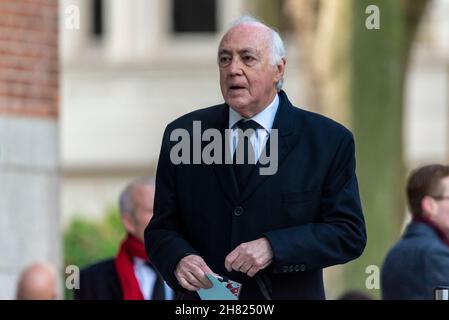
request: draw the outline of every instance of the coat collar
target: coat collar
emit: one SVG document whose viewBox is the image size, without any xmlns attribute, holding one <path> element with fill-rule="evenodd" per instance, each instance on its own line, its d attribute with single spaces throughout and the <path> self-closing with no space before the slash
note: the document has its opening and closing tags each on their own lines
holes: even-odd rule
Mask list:
<svg viewBox="0 0 449 320">
<path fill-rule="evenodd" d="M 295 122 L 297 118 L 293 114 L 295 110 L 284 91 L 279 92 L 279 106 L 273 124 L 273 129 L 278 129 L 278 169 L 279 171 L 284 160 L 294 146 L 298 143 L 302 127 L 300 122 Z M 214 170 L 223 190 L 223 192 L 233 204 L 240 204 L 249 198 L 266 179 L 269 179 L 270 175 L 259 175 L 260 164 L 258 163 L 254 171 L 249 179 L 249 183 L 244 190 L 238 190 L 238 186 L 233 171 L 232 164 L 228 164 L 214 165 Z M 224 134 L 228 125 L 229 113 L 229 108 L 225 103 L 219 116 L 220 120 L 217 119 L 217 128 Z M 223 148 L 228 148 L 225 143 L 223 143 Z M 269 146 L 270 140 L 266 142 Z M 223 157 L 225 153 L 223 149 Z"/>
<path fill-rule="evenodd" d="M 440 239 L 443 242 L 449 247 L 449 237 L 434 223 L 430 220 L 423 217 L 414 217 L 412 222 L 409 226 L 406 233 L 406 237 L 409 236 L 421 236 L 432 237 L 436 239 Z"/>
</svg>

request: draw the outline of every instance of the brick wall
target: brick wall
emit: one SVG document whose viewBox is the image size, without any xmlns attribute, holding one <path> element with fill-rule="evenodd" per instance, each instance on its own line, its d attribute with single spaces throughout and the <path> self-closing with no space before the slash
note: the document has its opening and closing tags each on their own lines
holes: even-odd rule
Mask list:
<svg viewBox="0 0 449 320">
<path fill-rule="evenodd" d="M 0 0 L 0 215 L 1 219 L 0 228 L 0 299 L 14 299 L 16 292 L 16 287 L 21 271 L 30 264 L 36 261 L 46 261 L 52 263 L 61 271 L 62 256 L 61 251 L 62 245 L 59 223 L 59 197 L 58 110 L 58 57 L 57 0 Z"/>
<path fill-rule="evenodd" d="M 58 110 L 58 29 L 57 12 L 58 4 L 57 0 L 0 0 L 0 114 L 57 118 Z"/>
</svg>

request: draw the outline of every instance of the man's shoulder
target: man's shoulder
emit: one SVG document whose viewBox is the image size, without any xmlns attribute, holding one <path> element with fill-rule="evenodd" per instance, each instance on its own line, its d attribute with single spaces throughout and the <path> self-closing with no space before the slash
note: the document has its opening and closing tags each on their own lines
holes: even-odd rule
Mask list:
<svg viewBox="0 0 449 320">
<path fill-rule="evenodd" d="M 86 278 L 97 277 L 103 277 L 107 276 L 116 275 L 115 262 L 114 264 L 115 259 L 113 258 L 109 258 L 99 262 L 89 265 L 81 270 L 81 276 Z"/>
<path fill-rule="evenodd" d="M 441 249 L 449 250 L 449 248 L 442 240 L 439 236 L 436 230 L 430 226 L 424 223 L 418 222 L 411 222 L 407 227 L 401 240 L 401 242 L 406 243 L 419 243 L 427 249 L 430 247 L 443 248 Z"/>
<path fill-rule="evenodd" d="M 428 226 L 421 223 L 410 223 L 399 241 L 393 246 L 389 252 L 388 256 L 401 256 L 401 258 L 407 259 L 407 257 L 418 257 L 433 256 L 436 254 L 441 254 L 449 256 L 449 247 L 438 237 L 437 233 Z"/>
<path fill-rule="evenodd" d="M 75 291 L 75 299 L 80 300 L 116 300 L 122 298 L 122 292 L 120 283 L 117 272 L 115 268 L 115 263 L 113 257 L 90 265 L 82 269 L 80 273 L 80 288 Z"/>
<path fill-rule="evenodd" d="M 295 118 L 298 124 L 298 128 L 310 134 L 317 135 L 329 141 L 335 139 L 340 140 L 344 138 L 352 139 L 353 135 L 352 135 L 351 131 L 342 124 L 332 119 L 321 114 L 304 109 L 299 107 L 293 106 L 292 110 L 293 110 L 292 114 Z"/>
<path fill-rule="evenodd" d="M 345 126 L 326 116 L 309 110 L 302 106 L 295 106 L 289 99 L 285 91 L 281 90 L 279 93 L 280 101 L 280 108 L 279 112 L 283 112 L 281 117 L 286 122 L 293 121 L 297 130 L 305 130 L 309 133 L 319 133 L 327 135 L 336 136 L 344 135 L 351 136 L 352 134 Z"/>
<path fill-rule="evenodd" d="M 445 270 L 449 270 L 449 248 L 437 234 L 437 233 L 428 226 L 427 225 L 419 224 L 421 231 L 416 233 L 407 232 L 404 236 L 392 249 L 388 255 L 393 258 L 391 263 L 398 263 L 400 260 L 402 265 L 414 261 L 411 263 L 427 270 L 432 270 L 444 266 Z"/>
<path fill-rule="evenodd" d="M 223 118 L 223 116 L 226 112 L 227 105 L 223 104 L 219 104 L 212 106 L 198 109 L 183 115 L 174 120 L 167 125 L 168 128 L 186 128 L 184 127 L 190 128 L 193 121 L 200 121 L 206 123 L 219 120 Z"/>
</svg>

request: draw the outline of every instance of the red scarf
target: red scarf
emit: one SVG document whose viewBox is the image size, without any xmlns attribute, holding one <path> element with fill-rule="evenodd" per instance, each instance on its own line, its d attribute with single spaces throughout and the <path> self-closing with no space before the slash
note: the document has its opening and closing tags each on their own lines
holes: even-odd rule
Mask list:
<svg viewBox="0 0 449 320">
<path fill-rule="evenodd" d="M 135 257 L 148 260 L 144 244 L 134 236 L 128 234 L 127 238 L 122 243 L 115 259 L 115 266 L 121 286 L 123 294 L 123 300 L 144 300 L 139 284 L 134 272 L 134 265 L 133 258 Z"/>
<path fill-rule="evenodd" d="M 421 216 L 415 216 L 414 215 L 413 220 L 419 222 L 426 224 L 436 231 L 441 240 L 448 246 L 449 246 L 449 237 L 443 232 L 439 226 L 438 226 L 432 221 L 429 218 Z"/>
</svg>

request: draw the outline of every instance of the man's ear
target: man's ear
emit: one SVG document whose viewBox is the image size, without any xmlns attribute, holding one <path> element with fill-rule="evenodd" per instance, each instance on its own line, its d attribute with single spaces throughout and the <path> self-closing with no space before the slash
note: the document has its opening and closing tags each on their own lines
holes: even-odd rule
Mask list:
<svg viewBox="0 0 449 320">
<path fill-rule="evenodd" d="M 421 202 L 421 207 L 422 215 L 425 216 L 429 216 L 427 217 L 433 216 L 436 212 L 436 204 L 435 199 L 429 196 L 424 196 Z"/>
<path fill-rule="evenodd" d="M 277 82 L 283 77 L 285 70 L 286 61 L 283 57 L 280 62 L 276 66 L 277 71 L 276 82 Z"/>
<path fill-rule="evenodd" d="M 121 215 L 121 219 L 124 227 L 127 232 L 127 233 L 134 234 L 135 232 L 135 225 L 132 217 L 130 213 L 125 212 Z"/>
</svg>

